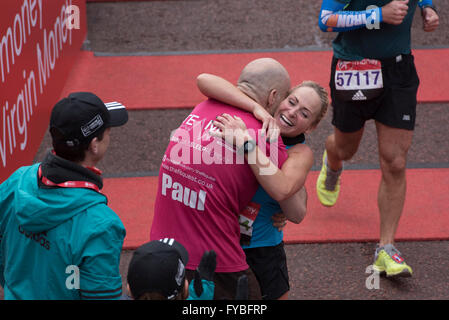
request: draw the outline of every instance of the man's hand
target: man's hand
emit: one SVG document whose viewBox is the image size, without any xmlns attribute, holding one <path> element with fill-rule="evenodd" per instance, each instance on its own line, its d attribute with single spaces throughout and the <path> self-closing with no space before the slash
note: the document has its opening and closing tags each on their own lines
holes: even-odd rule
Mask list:
<svg viewBox="0 0 449 320">
<path fill-rule="evenodd" d="M 383 22 L 394 25 L 398 25 L 402 23 L 408 11 L 408 4 L 409 0 L 393 0 L 387 4 L 382 7 L 382 14 Z"/>
<path fill-rule="evenodd" d="M 286 226 L 287 222 L 287 217 L 282 212 L 278 212 L 280 213 L 277 213 L 272 216 L 273 226 L 279 230 L 277 231 L 282 231 L 285 226 Z"/>
<path fill-rule="evenodd" d="M 429 7 L 425 7 L 422 11 L 423 25 L 423 30 L 426 32 L 431 32 L 435 30 L 439 25 L 439 17 L 437 13 L 433 9 Z"/>
</svg>

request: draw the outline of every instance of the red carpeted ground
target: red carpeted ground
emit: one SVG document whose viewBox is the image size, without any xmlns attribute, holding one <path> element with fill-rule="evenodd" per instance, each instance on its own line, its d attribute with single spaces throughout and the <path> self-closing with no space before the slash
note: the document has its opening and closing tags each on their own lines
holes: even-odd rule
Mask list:
<svg viewBox="0 0 449 320">
<path fill-rule="evenodd" d="M 343 173 L 342 182 L 342 189 L 339 201 L 333 208 L 322 207 L 315 194 L 315 183 L 318 172 L 311 172 L 306 183 L 309 196 L 308 205 L 308 215 L 300 225 L 288 224 L 285 230 L 284 237 L 285 243 L 342 242 L 376 241 L 378 237 L 377 189 L 379 184 L 380 174 L 379 170 L 349 170 Z M 396 240 L 429 240 L 448 239 L 449 221 L 449 203 L 446 198 L 449 193 L 449 169 L 409 169 L 407 173 L 408 185 L 406 205 L 397 234 Z M 140 177 L 138 178 L 113 178 L 105 179 L 105 185 L 103 191 L 109 198 L 109 203 L 113 210 L 119 214 L 128 233 L 125 239 L 124 249 L 133 249 L 148 240 L 152 221 L 154 203 L 157 187 L 157 177 Z"/>
<path fill-rule="evenodd" d="M 235 83 L 241 70 L 249 61 L 261 57 L 272 57 L 281 62 L 290 72 L 292 84 L 297 84 L 304 80 L 313 79 L 328 88 L 331 51 L 279 52 L 179 55 L 97 57 L 91 52 L 83 51 L 75 64 L 62 94 L 66 96 L 68 92 L 86 90 L 95 92 L 106 101 L 120 101 L 131 109 L 172 108 L 192 107 L 204 98 L 196 87 L 195 80 L 198 74 L 205 72 L 217 74 Z M 414 50 L 417 67 L 421 81 L 418 96 L 418 102 L 444 102 L 449 101 L 449 72 L 435 72 L 435 70 L 449 70 L 449 49 Z"/>
<path fill-rule="evenodd" d="M 86 0 L 86 2 L 124 2 L 141 1 L 165 1 L 163 0 Z"/>
</svg>

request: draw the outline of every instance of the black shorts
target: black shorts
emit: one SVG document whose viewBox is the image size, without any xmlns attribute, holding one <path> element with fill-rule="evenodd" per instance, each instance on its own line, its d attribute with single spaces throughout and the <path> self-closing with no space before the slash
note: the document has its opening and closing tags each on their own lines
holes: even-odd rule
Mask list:
<svg viewBox="0 0 449 320">
<path fill-rule="evenodd" d="M 259 282 L 262 294 L 262 299 L 269 300 L 273 300 L 277 299 L 290 290 L 286 256 L 283 241 L 279 245 L 270 247 L 262 247 L 245 249 L 246 258 L 248 264 L 255 274 L 257 279 Z"/>
<path fill-rule="evenodd" d="M 363 101 L 346 101 L 336 96 L 335 81 L 335 73 L 337 60 L 334 56 L 332 60 L 330 85 L 333 111 L 332 124 L 342 132 L 354 132 L 363 128 L 366 120 L 373 119 L 385 125 L 395 128 L 410 130 L 414 130 L 415 121 L 416 117 L 417 93 L 419 81 L 414 62 L 414 57 L 410 54 L 406 55 L 402 54 L 399 63 L 396 58 L 380 60 L 382 63 L 382 72 L 384 88 L 383 92 L 378 96 L 372 99 Z"/>
</svg>

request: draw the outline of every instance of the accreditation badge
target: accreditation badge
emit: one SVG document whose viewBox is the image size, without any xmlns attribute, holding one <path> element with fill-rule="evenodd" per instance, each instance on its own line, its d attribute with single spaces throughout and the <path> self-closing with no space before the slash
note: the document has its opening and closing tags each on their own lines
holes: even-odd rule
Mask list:
<svg viewBox="0 0 449 320">
<path fill-rule="evenodd" d="M 252 234 L 254 221 L 255 221 L 260 210 L 261 206 L 260 204 L 254 202 L 250 202 L 242 212 L 241 212 L 239 217 L 240 231 L 241 236 L 240 241 L 241 245 L 249 245 L 251 241 Z"/>
<path fill-rule="evenodd" d="M 335 93 L 338 98 L 345 101 L 363 101 L 372 99 L 378 97 L 383 91 L 383 82 L 381 61 L 373 59 L 364 59 L 360 61 L 352 61 L 338 60 L 336 66 L 334 81 L 336 91 Z"/>
</svg>

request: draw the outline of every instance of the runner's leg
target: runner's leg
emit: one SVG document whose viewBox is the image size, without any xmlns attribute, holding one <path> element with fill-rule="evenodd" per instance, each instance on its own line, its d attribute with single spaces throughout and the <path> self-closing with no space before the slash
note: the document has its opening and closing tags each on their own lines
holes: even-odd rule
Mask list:
<svg viewBox="0 0 449 320">
<path fill-rule="evenodd" d="M 396 231 L 402 213 L 405 200 L 406 188 L 406 166 L 407 154 L 412 141 L 413 131 L 393 128 L 382 124 L 376 121 L 376 126 L 378 137 L 379 156 L 382 175 L 378 193 L 378 204 L 380 215 L 380 246 L 390 243 L 393 244 Z"/>
<path fill-rule="evenodd" d="M 333 171 L 337 171 L 341 169 L 343 164 L 343 161 L 351 159 L 358 149 L 365 128 L 363 128 L 355 132 L 347 133 L 341 131 L 334 126 L 334 134 L 330 135 L 327 139 L 325 145 L 327 152 L 327 161 L 328 165 Z"/>
</svg>

